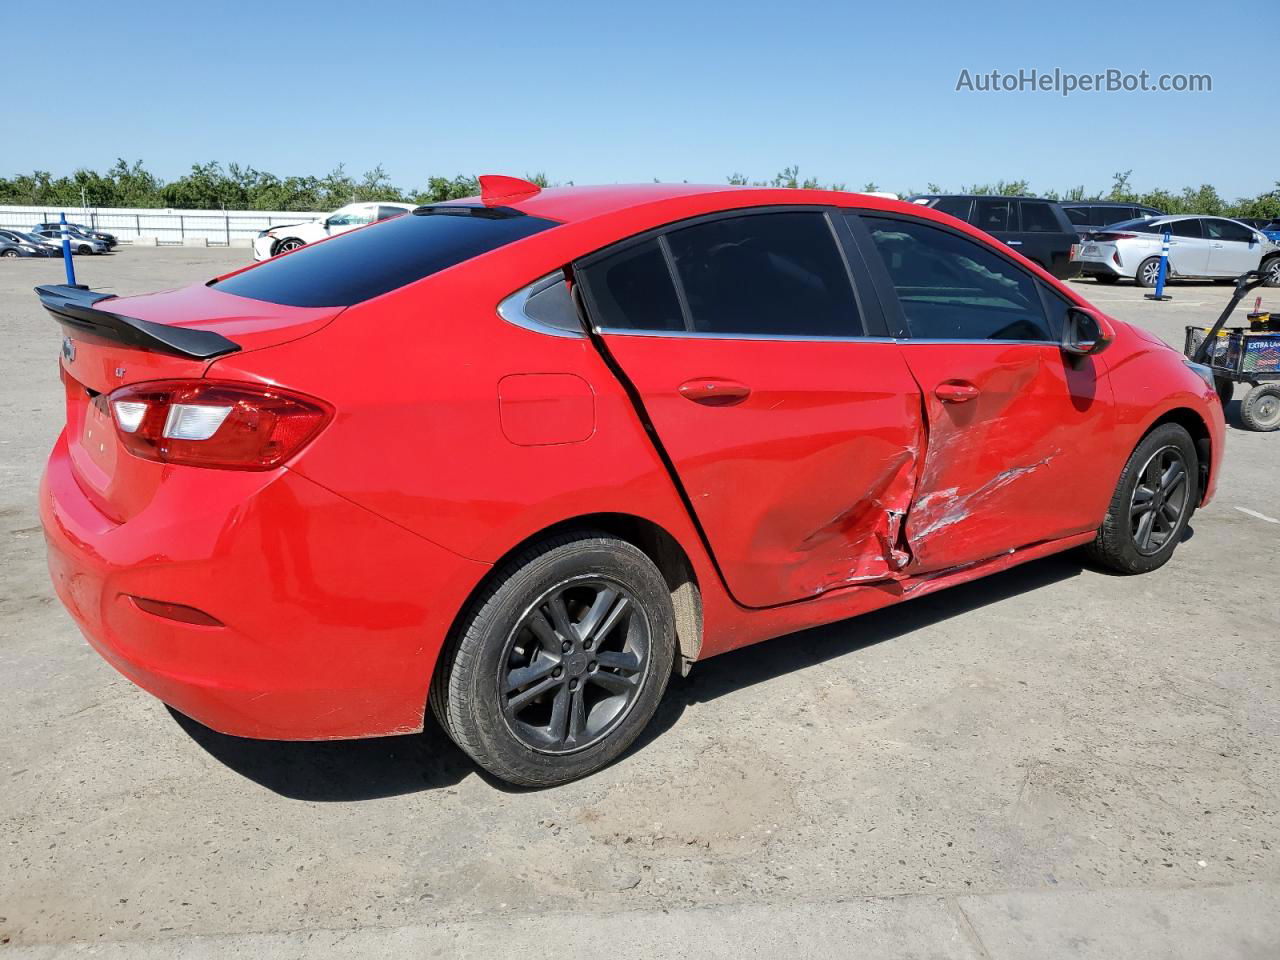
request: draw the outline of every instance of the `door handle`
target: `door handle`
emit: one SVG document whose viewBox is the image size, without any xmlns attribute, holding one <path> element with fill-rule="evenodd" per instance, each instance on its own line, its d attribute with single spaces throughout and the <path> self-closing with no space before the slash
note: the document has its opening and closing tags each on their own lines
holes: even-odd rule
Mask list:
<svg viewBox="0 0 1280 960">
<path fill-rule="evenodd" d="M 958 380 L 949 380 L 938 384 L 935 389 L 935 396 L 944 403 L 964 403 L 977 398 L 980 392 L 976 386 L 966 381 Z"/>
<path fill-rule="evenodd" d="M 687 381 L 679 386 L 679 392 L 685 399 L 707 406 L 731 406 L 742 402 L 752 393 L 749 386 L 735 381 L 711 378 L 700 378 Z"/>
</svg>

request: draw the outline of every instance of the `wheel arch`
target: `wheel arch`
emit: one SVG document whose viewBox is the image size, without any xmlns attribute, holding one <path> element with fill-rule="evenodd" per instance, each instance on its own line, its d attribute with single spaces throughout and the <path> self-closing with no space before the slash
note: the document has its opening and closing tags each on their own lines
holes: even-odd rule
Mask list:
<svg viewBox="0 0 1280 960">
<path fill-rule="evenodd" d="M 1180 406 L 1165 411 L 1150 423 L 1139 439 L 1139 443 L 1150 433 L 1164 424 L 1172 423 L 1183 427 L 1191 437 L 1195 446 L 1199 462 L 1200 500 L 1201 505 L 1210 487 L 1211 476 L 1213 448 L 1211 432 L 1207 423 L 1199 412 L 1190 407 Z"/>
<path fill-rule="evenodd" d="M 534 532 L 513 545 L 496 560 L 491 569 L 473 588 L 455 615 L 446 640 L 434 668 L 437 678 L 451 661 L 459 629 L 474 605 L 475 599 L 488 589 L 509 560 L 538 541 L 579 531 L 601 532 L 636 546 L 655 563 L 667 583 L 671 596 L 676 628 L 677 651 L 683 673 L 697 659 L 701 649 L 704 631 L 702 595 L 695 570 L 685 549 L 675 537 L 654 521 L 636 515 L 613 512 L 600 512 L 567 518 Z"/>
</svg>

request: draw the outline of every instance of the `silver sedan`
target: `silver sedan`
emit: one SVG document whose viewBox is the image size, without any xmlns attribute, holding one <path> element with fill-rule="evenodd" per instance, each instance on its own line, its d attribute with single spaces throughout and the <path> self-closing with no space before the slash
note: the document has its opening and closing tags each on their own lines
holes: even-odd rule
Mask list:
<svg viewBox="0 0 1280 960">
<path fill-rule="evenodd" d="M 1172 215 L 1119 222 L 1093 233 L 1086 238 L 1079 255 L 1084 274 L 1104 283 L 1113 283 L 1122 278 L 1132 279 L 1141 287 L 1155 286 L 1158 274 L 1163 232 L 1167 228 L 1171 234 L 1167 279 L 1212 279 L 1236 277 L 1250 270 L 1261 270 L 1268 275 L 1267 286 L 1280 286 L 1280 247 L 1259 231 L 1237 221 L 1219 217 Z"/>
</svg>

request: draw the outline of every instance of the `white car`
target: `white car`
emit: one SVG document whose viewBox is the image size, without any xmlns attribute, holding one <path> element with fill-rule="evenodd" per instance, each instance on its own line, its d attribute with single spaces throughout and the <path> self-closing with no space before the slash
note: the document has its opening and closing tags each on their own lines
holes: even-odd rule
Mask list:
<svg viewBox="0 0 1280 960">
<path fill-rule="evenodd" d="M 374 222 L 392 218 L 414 210 L 417 205 L 393 202 L 362 202 L 349 204 L 338 209 L 323 220 L 276 226 L 260 232 L 253 245 L 253 254 L 256 261 L 264 260 L 281 253 L 296 249 L 306 244 Z"/>
<path fill-rule="evenodd" d="M 1158 275 L 1163 233 L 1167 228 L 1171 235 L 1166 279 L 1234 278 L 1250 270 L 1262 270 L 1267 276 L 1266 286 L 1280 286 L 1280 247 L 1259 231 L 1237 221 L 1220 217 L 1172 215 L 1123 221 L 1087 235 L 1079 255 L 1084 274 L 1102 283 L 1113 283 L 1122 278 L 1132 279 L 1141 287 L 1154 287 Z"/>
</svg>

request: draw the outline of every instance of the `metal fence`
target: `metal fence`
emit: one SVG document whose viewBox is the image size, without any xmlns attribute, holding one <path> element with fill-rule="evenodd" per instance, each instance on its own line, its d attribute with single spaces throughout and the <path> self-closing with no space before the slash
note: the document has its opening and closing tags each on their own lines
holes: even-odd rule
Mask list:
<svg viewBox="0 0 1280 960">
<path fill-rule="evenodd" d="M 324 218 L 325 213 L 299 212 L 132 210 L 61 210 L 53 208 L 15 207 L 0 207 L 0 227 L 26 231 L 43 222 L 56 222 L 64 211 L 68 221 L 112 233 L 122 242 L 131 243 L 139 237 L 154 238 L 156 243 L 164 245 L 181 245 L 191 240 L 213 245 L 249 244 L 260 232 L 273 226 L 314 221 Z"/>
</svg>

